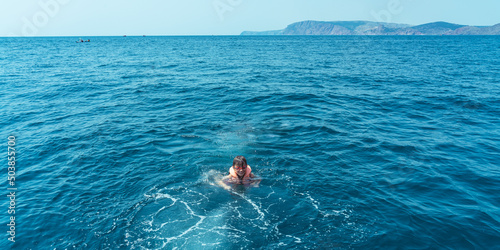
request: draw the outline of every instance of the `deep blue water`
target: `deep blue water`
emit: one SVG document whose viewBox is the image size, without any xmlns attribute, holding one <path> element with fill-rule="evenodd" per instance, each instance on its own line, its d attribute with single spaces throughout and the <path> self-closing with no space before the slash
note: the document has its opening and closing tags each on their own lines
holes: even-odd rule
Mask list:
<svg viewBox="0 0 500 250">
<path fill-rule="evenodd" d="M 27 249 L 319 249 L 499 249 L 500 238 L 500 37 L 300 37 L 91 37 L 91 43 L 75 43 L 77 38 L 0 38 L 0 136 L 3 153 L 1 174 L 3 194 L 0 203 L 1 232 L 8 231 L 7 136 L 16 136 L 16 243 L 8 242 L 6 232 L 0 240 L 0 248 Z M 235 155 L 245 155 L 255 174 L 262 178 L 261 186 L 251 188 L 237 187 L 229 191 L 216 185 L 216 181 L 226 175 Z"/>
</svg>

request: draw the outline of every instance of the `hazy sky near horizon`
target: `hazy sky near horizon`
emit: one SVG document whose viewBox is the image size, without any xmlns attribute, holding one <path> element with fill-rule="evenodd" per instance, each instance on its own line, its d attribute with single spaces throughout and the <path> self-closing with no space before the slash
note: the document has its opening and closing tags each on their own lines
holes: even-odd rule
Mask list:
<svg viewBox="0 0 500 250">
<path fill-rule="evenodd" d="M 306 20 L 331 21 L 346 21 L 361 20 L 416 24 L 440 21 L 471 25 L 492 25 L 500 23 L 500 0 L 481 0 L 477 1 L 463 0 L 145 0 L 141 1 L 133 0 L 26 0 L 19 1 L 11 0 L 0 0 L 0 36 L 89 36 L 142 35 L 237 35 L 246 30 L 251 31 L 276 30 L 285 28 L 288 24 Z"/>
</svg>

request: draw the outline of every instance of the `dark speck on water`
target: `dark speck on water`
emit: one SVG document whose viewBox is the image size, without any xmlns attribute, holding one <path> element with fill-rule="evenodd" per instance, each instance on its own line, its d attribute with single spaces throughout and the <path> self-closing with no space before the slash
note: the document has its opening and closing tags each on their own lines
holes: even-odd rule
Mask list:
<svg viewBox="0 0 500 250">
<path fill-rule="evenodd" d="M 497 249 L 500 244 L 500 153 L 500 36 L 484 36 L 396 36 L 308 36 L 230 37 L 207 36 L 203 37 L 126 37 L 90 37 L 91 43 L 75 44 L 76 38 L 0 38 L 0 90 L 1 134 L 5 144 L 9 135 L 16 136 L 16 181 L 18 185 L 16 209 L 16 243 L 10 244 L 6 236 L 0 242 L 0 248 L 27 249 L 354 249 Z M 233 157 L 244 154 L 256 175 L 263 177 L 259 187 L 241 187 L 229 192 L 215 183 L 228 173 Z M 1 201 L 1 222 L 8 222 L 8 198 Z"/>
</svg>

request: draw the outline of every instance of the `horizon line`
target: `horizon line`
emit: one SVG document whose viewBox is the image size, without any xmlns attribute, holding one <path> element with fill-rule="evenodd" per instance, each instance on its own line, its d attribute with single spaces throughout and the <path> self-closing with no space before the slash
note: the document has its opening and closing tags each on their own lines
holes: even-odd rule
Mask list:
<svg viewBox="0 0 500 250">
<path fill-rule="evenodd" d="M 213 36 L 222 37 L 270 37 L 269 35 L 244 35 L 238 34 L 240 35 L 127 35 L 126 37 L 119 35 L 101 35 L 79 36 L 56 35 L 40 36 L 0 36 L 0 38 L 78 38 L 101 37 L 120 37 L 124 38 L 129 37 L 187 37 L 215 37 Z M 282 35 L 278 36 L 271 36 L 272 37 L 298 37 L 302 36 L 307 37 L 360 37 L 389 37 L 393 36 L 398 37 L 430 37 L 434 36 L 447 37 L 468 37 L 473 36 L 477 37 L 482 36 L 489 37 L 500 36 L 500 35 Z"/>
</svg>

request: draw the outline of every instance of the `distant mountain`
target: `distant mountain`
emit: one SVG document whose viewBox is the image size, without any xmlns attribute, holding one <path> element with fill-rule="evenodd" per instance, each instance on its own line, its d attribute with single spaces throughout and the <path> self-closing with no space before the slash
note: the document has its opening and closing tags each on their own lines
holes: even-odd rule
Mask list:
<svg viewBox="0 0 500 250">
<path fill-rule="evenodd" d="M 460 25 L 444 22 L 434 22 L 415 26 L 403 24 L 363 21 L 337 21 L 333 22 L 313 21 L 303 21 L 288 25 L 285 29 L 280 30 L 256 32 L 252 31 L 244 31 L 240 35 L 500 35 L 500 24 L 485 27 Z"/>
<path fill-rule="evenodd" d="M 419 33 L 425 35 L 443 35 L 449 32 L 456 30 L 460 28 L 466 27 L 465 25 L 461 25 L 444 22 L 432 22 L 434 23 L 430 23 L 414 26 L 410 29 L 414 30 Z"/>
<path fill-rule="evenodd" d="M 276 30 L 274 31 L 259 31 L 261 32 L 245 31 L 240 34 L 242 35 L 281 35 L 283 34 L 283 30 Z"/>
</svg>

